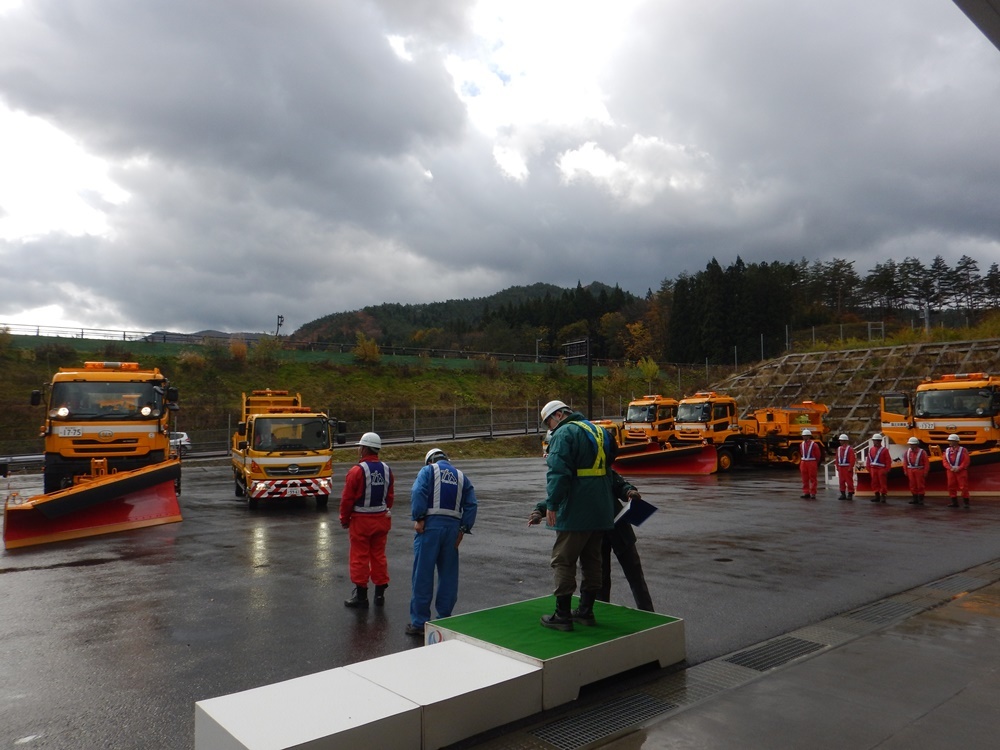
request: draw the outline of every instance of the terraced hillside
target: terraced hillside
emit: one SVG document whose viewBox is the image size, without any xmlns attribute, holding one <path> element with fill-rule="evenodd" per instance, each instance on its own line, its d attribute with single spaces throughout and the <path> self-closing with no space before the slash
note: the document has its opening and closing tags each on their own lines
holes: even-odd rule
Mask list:
<svg viewBox="0 0 1000 750">
<path fill-rule="evenodd" d="M 825 422 L 835 432 L 846 432 L 857 438 L 877 430 L 879 426 L 879 397 L 882 392 L 893 391 L 913 392 L 917 384 L 925 378 L 960 372 L 983 372 L 995 374 L 1000 370 L 1000 338 L 987 340 L 917 344 L 846 351 L 792 354 L 766 362 L 754 369 L 734 376 L 715 385 L 716 390 L 736 397 L 740 404 L 757 408 L 775 405 L 785 405 L 808 399 L 831 406 Z"/>
</svg>

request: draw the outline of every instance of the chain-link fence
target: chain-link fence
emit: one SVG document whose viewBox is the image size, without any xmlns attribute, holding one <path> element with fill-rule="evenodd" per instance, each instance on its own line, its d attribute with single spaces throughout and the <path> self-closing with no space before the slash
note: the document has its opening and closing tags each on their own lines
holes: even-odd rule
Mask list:
<svg viewBox="0 0 1000 750">
<path fill-rule="evenodd" d="M 330 416 L 345 423 L 345 445 L 356 444 L 363 432 L 375 431 L 387 443 L 419 442 L 465 438 L 507 436 L 522 434 L 541 434 L 544 430 L 539 421 L 540 405 L 526 404 L 522 406 L 484 409 L 458 407 L 437 409 L 420 408 L 400 409 L 347 409 Z M 227 426 L 209 429 L 185 430 L 180 422 L 174 429 L 186 432 L 190 441 L 189 455 L 227 453 L 230 447 L 232 436 L 239 418 L 230 416 Z M 0 458 L 29 455 L 41 457 L 43 449 L 41 437 L 33 440 L 11 441 L 0 441 Z"/>
</svg>

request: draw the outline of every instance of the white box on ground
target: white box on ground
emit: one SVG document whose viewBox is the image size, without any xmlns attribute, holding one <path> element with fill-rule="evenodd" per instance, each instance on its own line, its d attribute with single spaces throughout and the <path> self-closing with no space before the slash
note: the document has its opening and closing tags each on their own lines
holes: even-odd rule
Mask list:
<svg viewBox="0 0 1000 750">
<path fill-rule="evenodd" d="M 434 750 L 480 733 L 532 715 L 542 710 L 542 673 L 540 667 L 462 641 L 452 640 L 349 665 L 345 668 L 423 707 L 423 750 Z"/>
<path fill-rule="evenodd" d="M 392 691 L 341 667 L 241 692 L 197 702 L 195 708 L 195 750 L 323 750 L 348 747 L 362 747 L 399 750 L 415 750 L 421 748 L 421 706 Z"/>
</svg>

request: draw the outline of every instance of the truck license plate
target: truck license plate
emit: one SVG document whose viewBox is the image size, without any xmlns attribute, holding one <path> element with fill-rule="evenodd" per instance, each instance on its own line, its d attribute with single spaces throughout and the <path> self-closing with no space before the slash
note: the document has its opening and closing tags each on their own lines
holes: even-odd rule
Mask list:
<svg viewBox="0 0 1000 750">
<path fill-rule="evenodd" d="M 287 495 L 291 497 L 296 497 L 301 495 L 301 491 L 299 487 L 289 487 L 287 490 Z"/>
<path fill-rule="evenodd" d="M 82 428 L 77 426 L 70 426 L 68 427 L 62 427 L 58 428 L 58 435 L 61 437 L 80 437 L 84 434 Z"/>
</svg>

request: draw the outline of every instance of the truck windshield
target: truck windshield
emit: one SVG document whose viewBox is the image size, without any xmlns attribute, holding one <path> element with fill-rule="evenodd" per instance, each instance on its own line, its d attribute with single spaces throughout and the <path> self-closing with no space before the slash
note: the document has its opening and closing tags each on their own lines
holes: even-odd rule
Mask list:
<svg viewBox="0 0 1000 750">
<path fill-rule="evenodd" d="M 66 421 L 114 421 L 158 419 L 162 412 L 162 397 L 152 383 L 120 382 L 56 382 L 52 388 L 49 414 L 51 418 Z"/>
<path fill-rule="evenodd" d="M 267 451 L 324 450 L 330 448 L 330 440 L 327 421 L 316 417 L 259 417 L 255 420 L 252 441 L 253 449 Z"/>
<path fill-rule="evenodd" d="M 972 418 L 992 414 L 994 410 L 994 397 L 990 390 L 980 389 L 950 389 L 946 390 L 932 390 L 917 392 L 915 399 L 915 416 L 922 418 Z"/>
<path fill-rule="evenodd" d="M 705 402 L 699 403 L 679 404 L 677 408 L 676 418 L 676 422 L 708 422 L 711 414 L 711 408 L 709 403 Z"/>
<path fill-rule="evenodd" d="M 652 404 L 648 405 L 629 405 L 625 422 L 654 422 L 656 411 L 656 406 Z"/>
</svg>

